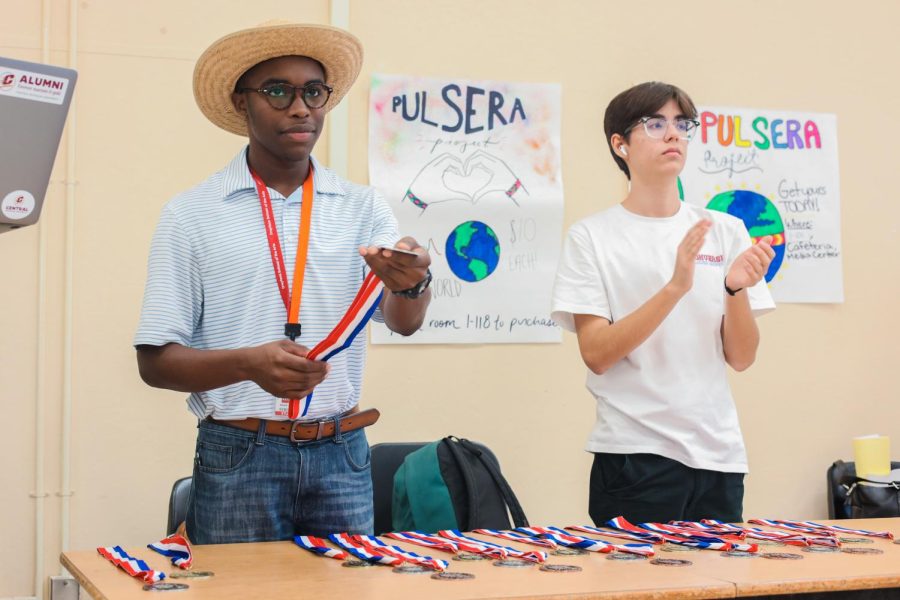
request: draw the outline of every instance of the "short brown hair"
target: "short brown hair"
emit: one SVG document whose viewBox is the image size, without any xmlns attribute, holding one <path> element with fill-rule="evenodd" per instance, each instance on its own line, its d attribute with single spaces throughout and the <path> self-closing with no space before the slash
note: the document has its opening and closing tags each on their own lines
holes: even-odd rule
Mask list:
<svg viewBox="0 0 900 600">
<path fill-rule="evenodd" d="M 697 112 L 694 104 L 690 97 L 682 90 L 674 85 L 654 81 L 640 84 L 632 87 L 618 94 L 607 106 L 604 119 L 604 128 L 607 142 L 610 152 L 618 166 L 630 180 L 630 173 L 626 162 L 616 154 L 612 147 L 611 136 L 617 133 L 628 139 L 625 131 L 643 117 L 656 113 L 661 108 L 670 100 L 674 100 L 684 116 L 693 119 L 697 117 Z"/>
</svg>

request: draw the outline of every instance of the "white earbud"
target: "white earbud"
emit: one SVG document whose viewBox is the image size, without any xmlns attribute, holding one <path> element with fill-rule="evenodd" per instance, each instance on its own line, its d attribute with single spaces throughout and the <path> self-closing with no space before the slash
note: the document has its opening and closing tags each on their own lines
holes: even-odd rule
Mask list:
<svg viewBox="0 0 900 600">
<path fill-rule="evenodd" d="M 624 145 L 621 145 L 617 148 L 619 149 L 623 156 L 627 156 L 628 154 L 626 149 Z"/>
</svg>

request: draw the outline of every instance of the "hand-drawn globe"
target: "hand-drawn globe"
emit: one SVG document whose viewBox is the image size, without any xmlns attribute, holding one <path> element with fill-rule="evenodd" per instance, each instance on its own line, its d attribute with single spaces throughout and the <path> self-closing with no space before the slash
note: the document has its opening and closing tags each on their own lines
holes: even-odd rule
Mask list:
<svg viewBox="0 0 900 600">
<path fill-rule="evenodd" d="M 499 241 L 494 231 L 485 223 L 478 221 L 467 221 L 454 228 L 447 239 L 445 247 L 445 255 L 450 268 L 457 277 L 465 281 L 472 282 L 482 281 L 494 272 L 499 262 L 500 250 Z"/>
<path fill-rule="evenodd" d="M 769 235 L 773 236 L 772 247 L 776 253 L 765 276 L 766 282 L 770 282 L 775 276 L 782 264 L 785 252 L 785 239 L 783 222 L 774 204 L 766 197 L 758 193 L 747 190 L 734 190 L 716 194 L 707 205 L 708 209 L 719 211 L 738 217 L 743 221 L 754 243 L 763 237 Z"/>
</svg>

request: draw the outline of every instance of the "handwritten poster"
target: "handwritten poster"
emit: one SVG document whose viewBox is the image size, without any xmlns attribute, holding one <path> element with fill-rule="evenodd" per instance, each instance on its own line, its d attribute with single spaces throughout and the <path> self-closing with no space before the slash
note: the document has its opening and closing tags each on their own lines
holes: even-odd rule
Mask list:
<svg viewBox="0 0 900 600">
<path fill-rule="evenodd" d="M 683 200 L 734 215 L 742 219 L 753 240 L 771 234 L 776 255 L 765 277 L 776 302 L 843 303 L 842 259 L 840 228 L 840 205 L 836 116 L 829 114 L 702 106 L 699 110 L 700 127 L 690 144 L 686 165 L 680 180 Z"/>
<path fill-rule="evenodd" d="M 560 165 L 560 89 L 558 85 L 428 78 L 394 75 L 374 75 L 371 83 L 369 133 L 369 181 L 384 195 L 398 219 L 401 235 L 413 235 L 432 254 L 433 298 L 422 330 L 408 339 L 393 333 L 381 324 L 373 324 L 372 343 L 475 343 L 560 342 L 560 329 L 549 317 L 550 297 L 561 240 L 563 193 Z"/>
</svg>

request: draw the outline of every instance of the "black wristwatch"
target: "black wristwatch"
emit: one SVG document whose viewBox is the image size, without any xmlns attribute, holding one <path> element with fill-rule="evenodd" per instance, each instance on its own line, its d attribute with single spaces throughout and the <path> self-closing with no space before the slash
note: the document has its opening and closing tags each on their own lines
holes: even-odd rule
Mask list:
<svg viewBox="0 0 900 600">
<path fill-rule="evenodd" d="M 404 290 L 396 291 L 392 291 L 392 294 L 404 297 L 410 299 L 415 299 L 421 296 L 429 286 L 432 280 L 432 274 L 429 268 L 427 269 L 425 278 L 414 286 Z"/>
</svg>

